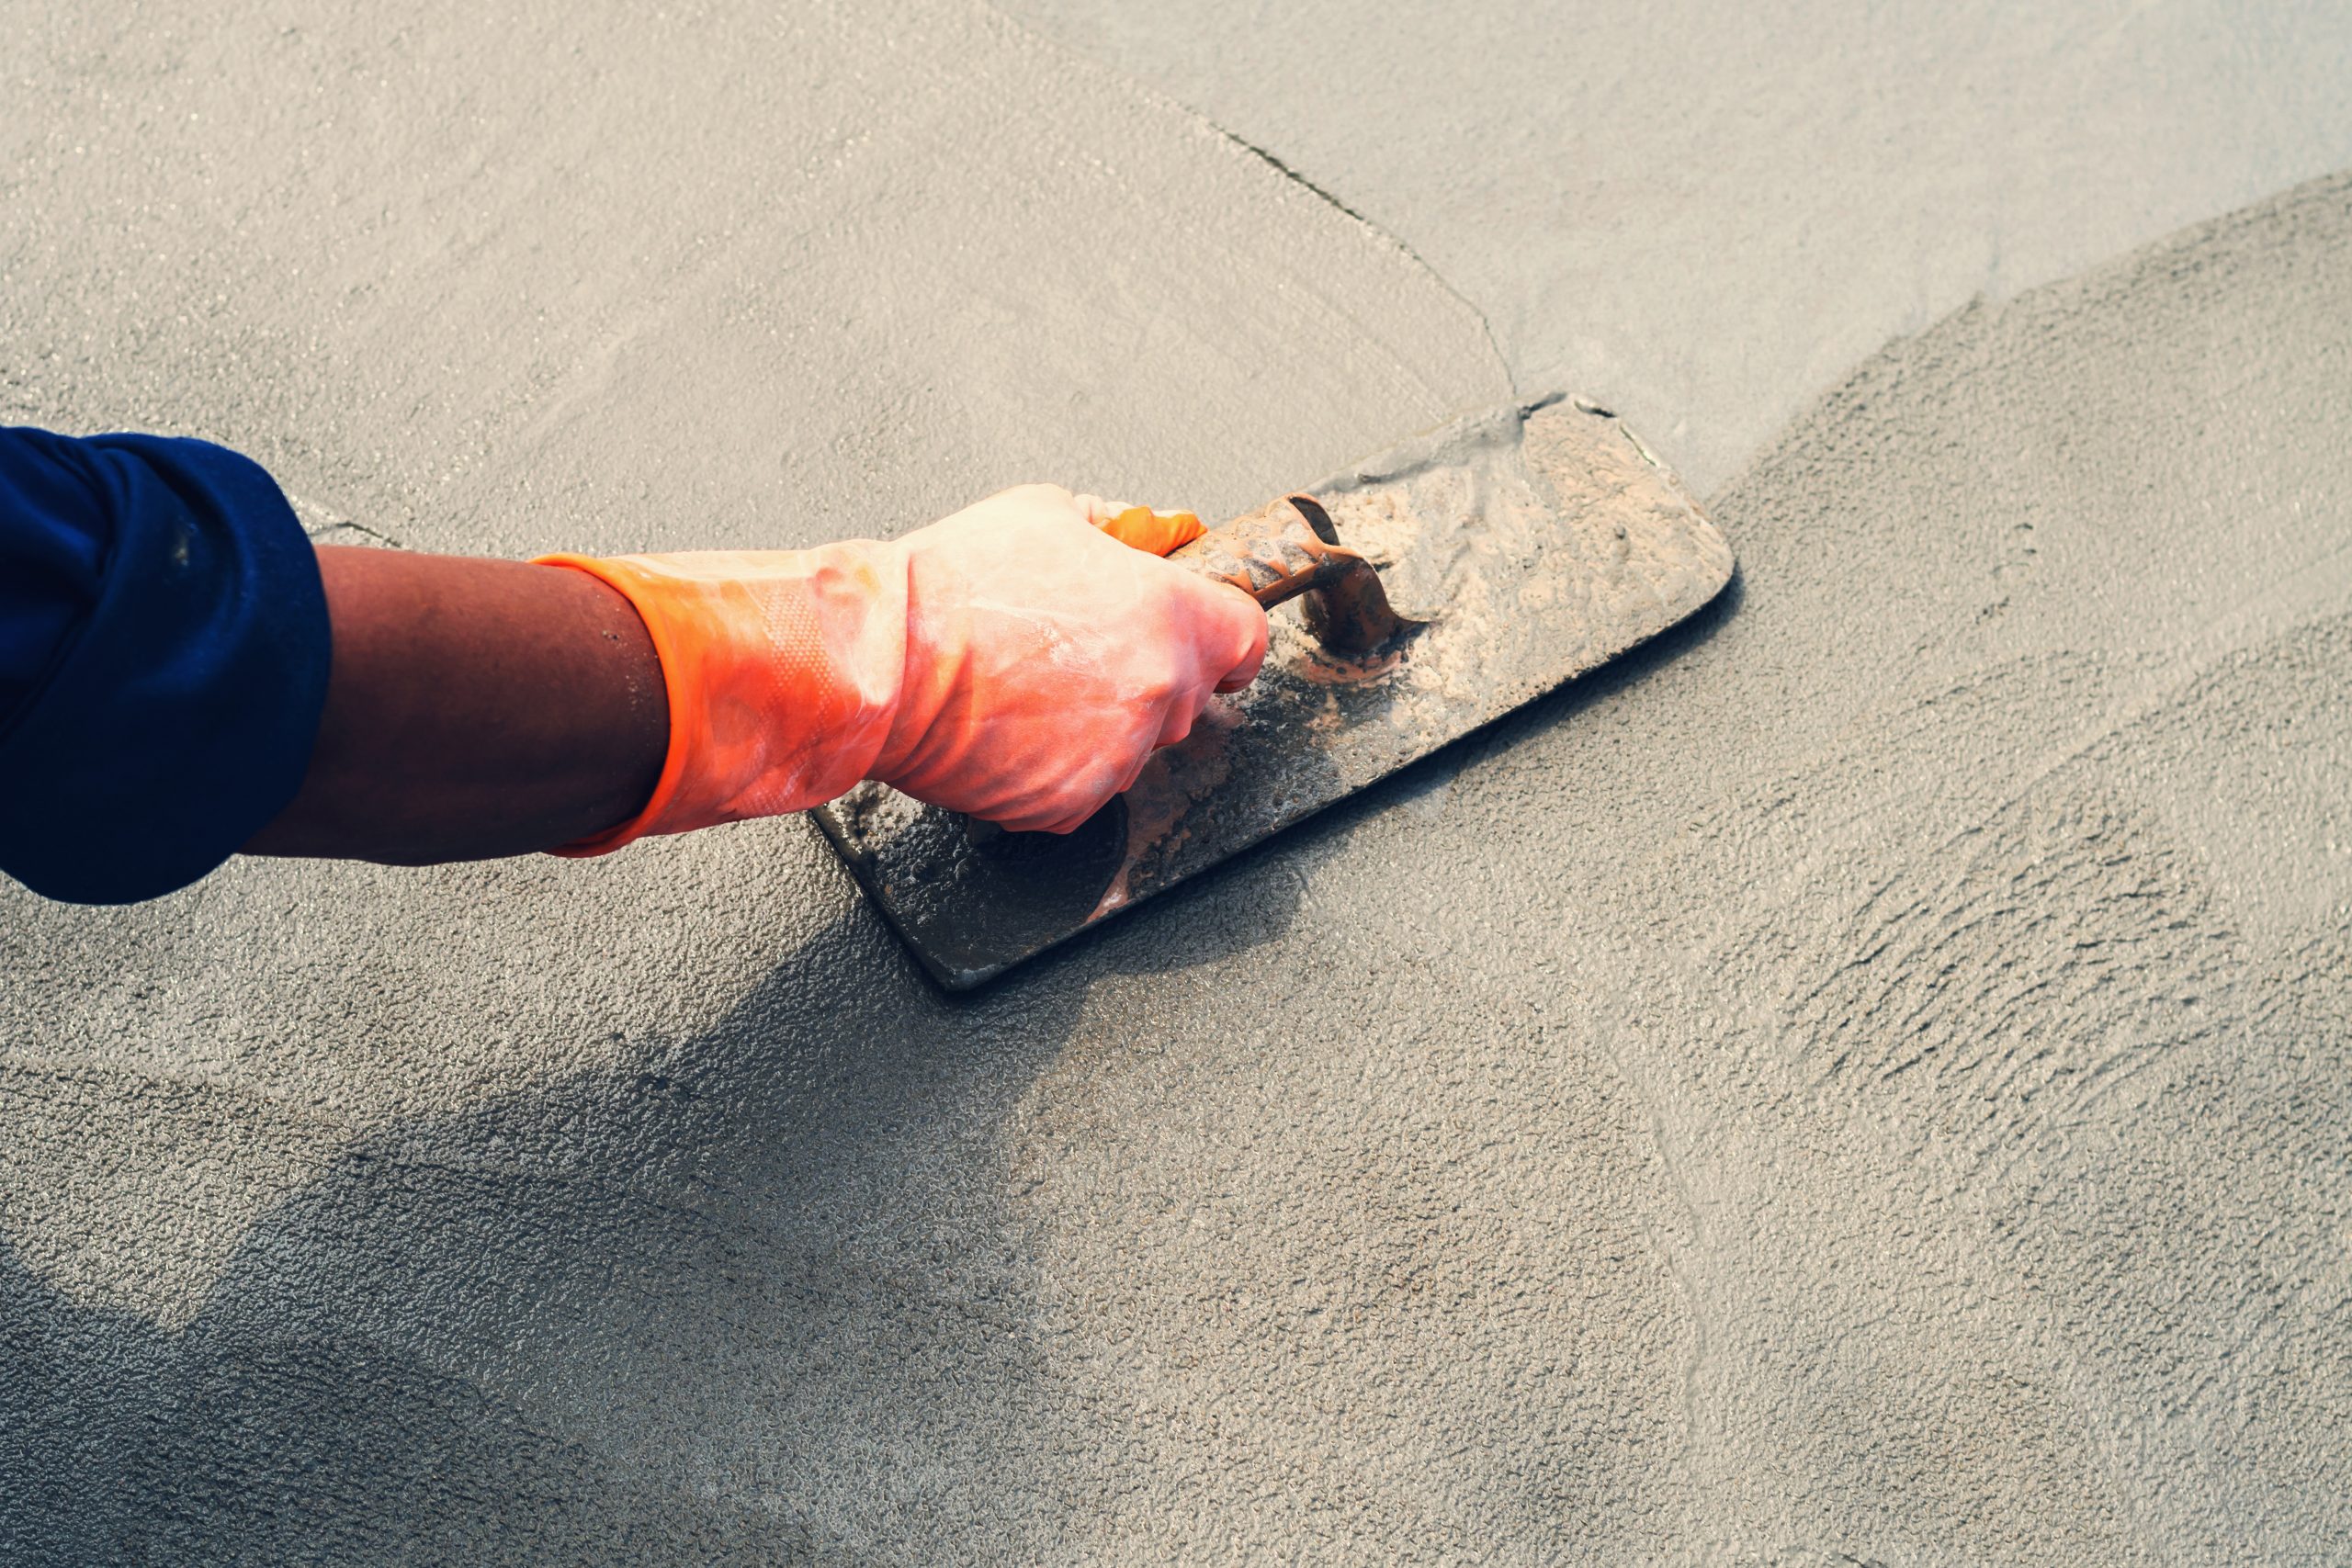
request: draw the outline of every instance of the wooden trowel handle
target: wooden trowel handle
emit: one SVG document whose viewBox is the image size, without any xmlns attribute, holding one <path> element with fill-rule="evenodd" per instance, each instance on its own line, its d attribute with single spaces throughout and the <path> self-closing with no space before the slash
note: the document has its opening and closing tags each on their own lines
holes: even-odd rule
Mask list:
<svg viewBox="0 0 2352 1568">
<path fill-rule="evenodd" d="M 1268 610 L 1294 597 L 1306 595 L 1302 610 L 1309 631 L 1333 652 L 1365 654 L 1398 635 L 1407 624 L 1391 609 L 1375 568 L 1364 557 L 1340 545 L 1328 513 L 1313 497 L 1298 493 L 1207 532 L 1167 558 L 1240 589 Z"/>
</svg>

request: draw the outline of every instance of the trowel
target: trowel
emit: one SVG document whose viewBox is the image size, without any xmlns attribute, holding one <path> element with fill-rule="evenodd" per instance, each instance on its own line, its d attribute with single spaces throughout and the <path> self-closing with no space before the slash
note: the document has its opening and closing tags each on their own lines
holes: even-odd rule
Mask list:
<svg viewBox="0 0 2352 1568">
<path fill-rule="evenodd" d="M 1155 753 L 1133 785 L 1071 834 L 1011 833 L 866 783 L 812 814 L 858 882 L 927 971 L 947 989 L 966 990 L 1210 867 L 1663 632 L 1711 602 L 1733 573 L 1730 547 L 1674 476 L 1608 411 L 1587 400 L 1555 396 L 1459 420 L 1215 528 L 1169 558 L 1248 592 L 1270 611 L 1272 634 L 1264 671 L 1249 689 L 1213 701 L 1186 740 Z"/>
</svg>

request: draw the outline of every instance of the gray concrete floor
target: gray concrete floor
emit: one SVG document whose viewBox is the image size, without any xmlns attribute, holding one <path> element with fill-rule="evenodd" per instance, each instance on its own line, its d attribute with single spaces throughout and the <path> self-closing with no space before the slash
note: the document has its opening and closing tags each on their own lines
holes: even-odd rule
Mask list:
<svg viewBox="0 0 2352 1568">
<path fill-rule="evenodd" d="M 2080 271 L 2167 232 L 2352 164 L 2352 12 L 2339 6 L 2268 9 L 2194 0 L 2077 0 L 2066 5 L 1792 0 L 1750 6 L 1696 0 L 1583 0 L 1572 5 L 1220 1 L 1005 0 L 1009 9 L 1259 145 L 1410 247 L 1483 312 L 1522 386 L 1577 385 L 1639 422 L 1703 493 L 1727 479 L 1792 418 L 1894 335 L 1917 333 L 1979 293 L 1996 298 Z"/>
<path fill-rule="evenodd" d="M 72 911 L 0 892 L 0 1555 L 28 1562 L 1489 1561 L 2310 1562 L 2351 1555 L 2352 1071 L 2352 442 L 2351 28 L 2183 6 L 1600 12 L 1163 6 L 1149 22 L 1078 4 L 895 3 L 781 11 L 311 4 L 234 23 L 179 3 L 108 15 L 19 7 L 0 131 L 0 417 L 206 433 L 261 456 L 311 516 L 430 549 L 778 544 L 897 530 L 1030 477 L 1227 510 L 1462 410 L 1560 383 L 1612 397 L 1710 491 L 1744 576 L 1701 625 L 967 1002 L 926 988 L 802 823 L 751 824 L 588 864 L 538 861 L 423 873 L 252 864 L 135 911 Z M 1233 138 L 1265 148 L 1377 227 L 1323 201 Z"/>
</svg>

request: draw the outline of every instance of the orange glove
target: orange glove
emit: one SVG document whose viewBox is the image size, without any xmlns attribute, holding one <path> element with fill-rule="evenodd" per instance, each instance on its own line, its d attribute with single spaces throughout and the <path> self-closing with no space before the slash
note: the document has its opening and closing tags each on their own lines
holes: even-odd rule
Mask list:
<svg viewBox="0 0 2352 1568">
<path fill-rule="evenodd" d="M 671 716 L 671 748 L 654 792 L 637 818 L 558 852 L 603 853 L 639 838 L 809 807 L 874 777 L 921 799 L 1021 830 L 1071 831 L 1134 780 L 1152 750 L 1183 739 L 1214 692 L 1238 690 L 1255 677 L 1268 646 L 1266 615 L 1245 593 L 1156 558 L 1202 532 L 1195 517 L 1110 504 L 1045 485 L 1007 491 L 895 542 L 849 541 L 800 551 L 707 552 L 596 558 L 559 554 L 540 561 L 594 574 L 632 601 L 662 661 Z"/>
</svg>

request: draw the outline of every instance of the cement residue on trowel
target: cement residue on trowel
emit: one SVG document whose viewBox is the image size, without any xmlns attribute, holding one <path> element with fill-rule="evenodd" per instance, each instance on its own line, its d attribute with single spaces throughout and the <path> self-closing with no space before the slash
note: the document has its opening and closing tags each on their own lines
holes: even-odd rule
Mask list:
<svg viewBox="0 0 2352 1568">
<path fill-rule="evenodd" d="M 1603 410 L 1555 397 L 1525 409 L 1504 409 L 1456 421 L 1315 488 L 1343 539 L 1378 564 L 1393 606 L 1432 628 L 1397 668 L 1394 678 L 1446 703 L 1474 703 L 1498 681 L 1516 685 L 1510 651 L 1531 641 L 1526 627 L 1538 627 L 1547 660 L 1586 669 L 1647 634 L 1642 626 L 1687 613 L 1698 586 L 1728 577 L 1729 549 L 1645 446 Z M 1295 623 L 1277 643 L 1278 657 L 1312 668 L 1326 659 Z"/>
<path fill-rule="evenodd" d="M 1330 513 L 1343 540 L 1379 566 L 1391 604 L 1407 617 L 1426 622 L 1456 611 L 1464 558 L 1494 525 L 1496 510 L 1513 493 L 1533 500 L 1519 452 L 1522 415 L 1508 408 L 1452 422 L 1393 452 L 1311 487 Z"/>
</svg>

